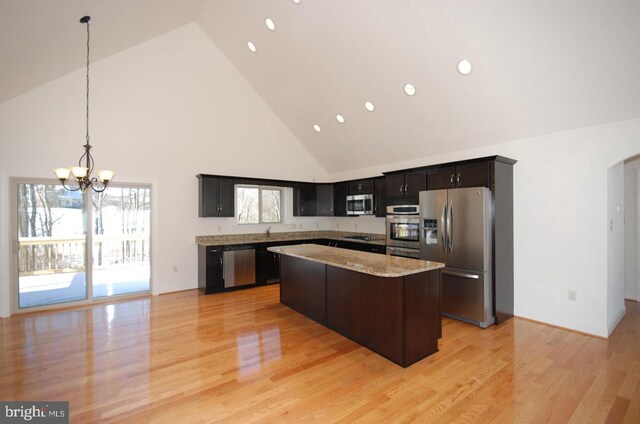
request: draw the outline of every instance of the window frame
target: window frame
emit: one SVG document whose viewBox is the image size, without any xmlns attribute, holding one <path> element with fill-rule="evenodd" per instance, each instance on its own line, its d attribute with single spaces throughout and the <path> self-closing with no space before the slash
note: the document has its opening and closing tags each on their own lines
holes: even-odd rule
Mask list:
<svg viewBox="0 0 640 424">
<path fill-rule="evenodd" d="M 235 204 L 234 216 L 236 225 L 267 225 L 280 224 L 284 223 L 283 209 L 285 192 L 284 187 L 263 185 L 243 184 L 236 184 L 234 187 L 234 206 Z M 238 189 L 240 188 L 258 189 L 258 222 L 253 222 L 243 223 L 239 222 L 238 217 L 239 204 L 238 199 Z M 262 194 L 263 190 L 267 190 L 278 191 L 280 194 L 280 220 L 275 222 L 267 222 L 263 221 Z"/>
</svg>

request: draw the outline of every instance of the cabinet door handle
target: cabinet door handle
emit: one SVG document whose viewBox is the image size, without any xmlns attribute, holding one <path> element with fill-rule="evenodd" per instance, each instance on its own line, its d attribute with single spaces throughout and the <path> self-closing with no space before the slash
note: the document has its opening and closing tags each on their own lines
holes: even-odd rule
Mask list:
<svg viewBox="0 0 640 424">
<path fill-rule="evenodd" d="M 406 184 L 405 187 L 404 191 L 405 191 L 406 194 L 408 191 L 408 184 Z"/>
<path fill-rule="evenodd" d="M 223 258 L 221 257 L 220 256 L 219 261 L 221 266 L 223 266 Z"/>
<path fill-rule="evenodd" d="M 400 187 L 400 191 L 402 194 L 403 190 L 403 185 L 401 185 Z"/>
<path fill-rule="evenodd" d="M 460 181 L 460 173 L 458 173 L 457 176 L 457 182 L 459 185 Z"/>
<path fill-rule="evenodd" d="M 450 181 L 450 182 L 453 187 L 454 183 L 454 174 L 451 174 Z"/>
</svg>

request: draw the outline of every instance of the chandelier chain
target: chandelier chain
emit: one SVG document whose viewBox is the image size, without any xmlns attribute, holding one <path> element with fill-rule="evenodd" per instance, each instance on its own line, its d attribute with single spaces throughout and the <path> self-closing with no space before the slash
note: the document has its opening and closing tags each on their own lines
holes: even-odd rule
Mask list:
<svg viewBox="0 0 640 424">
<path fill-rule="evenodd" d="M 89 74 L 90 52 L 90 24 L 87 20 L 86 24 L 87 26 L 87 51 L 86 74 L 86 84 L 87 88 L 86 93 L 86 141 L 88 145 L 90 140 L 89 131 Z"/>
</svg>

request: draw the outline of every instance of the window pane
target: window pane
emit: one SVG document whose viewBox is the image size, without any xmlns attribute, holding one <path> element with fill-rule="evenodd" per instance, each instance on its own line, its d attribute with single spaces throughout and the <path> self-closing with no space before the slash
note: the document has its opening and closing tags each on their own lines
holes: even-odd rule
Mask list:
<svg viewBox="0 0 640 424">
<path fill-rule="evenodd" d="M 277 223 L 281 222 L 281 191 L 276 189 L 262 189 L 262 221 L 266 223 Z"/>
<path fill-rule="evenodd" d="M 237 222 L 240 224 L 255 224 L 259 223 L 259 189 L 250 187 L 236 187 L 236 206 Z"/>
<path fill-rule="evenodd" d="M 18 254 L 19 308 L 83 300 L 87 298 L 85 277 L 86 221 L 85 202 L 81 192 L 69 192 L 60 185 L 40 184 L 18 184 Z"/>
<path fill-rule="evenodd" d="M 93 239 L 93 297 L 101 297 L 129 293 L 148 291 L 150 278 L 150 187 L 111 187 L 101 193 L 93 193 L 94 234 Z"/>
</svg>

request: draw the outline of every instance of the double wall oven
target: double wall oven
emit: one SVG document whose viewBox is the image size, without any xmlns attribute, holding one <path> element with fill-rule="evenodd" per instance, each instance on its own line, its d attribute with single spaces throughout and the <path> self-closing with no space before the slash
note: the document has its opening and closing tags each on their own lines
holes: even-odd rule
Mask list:
<svg viewBox="0 0 640 424">
<path fill-rule="evenodd" d="M 398 206 L 388 206 L 386 220 L 386 250 L 388 255 L 415 258 L 420 258 L 420 230 L 419 205 L 400 205 Z"/>
</svg>

